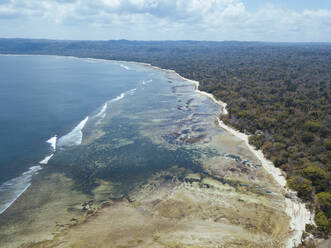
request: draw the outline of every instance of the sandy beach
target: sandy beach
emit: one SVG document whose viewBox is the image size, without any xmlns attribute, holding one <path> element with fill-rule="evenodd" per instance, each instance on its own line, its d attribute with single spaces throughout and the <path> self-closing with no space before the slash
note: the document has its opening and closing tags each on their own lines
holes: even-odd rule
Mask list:
<svg viewBox="0 0 331 248">
<path fill-rule="evenodd" d="M 218 117 L 218 122 L 219 126 L 228 132 L 235 136 L 244 141 L 246 145 L 249 149 L 259 160 L 267 172 L 271 174 L 274 179 L 284 190 L 284 194 L 291 196 L 286 199 L 286 210 L 287 215 L 291 217 L 291 224 L 290 222 L 292 236 L 289 239 L 286 247 L 291 248 L 296 246 L 300 244 L 302 239 L 302 234 L 304 233 L 306 224 L 310 224 L 314 225 L 314 214 L 309 211 L 306 207 L 304 203 L 297 197 L 296 192 L 291 190 L 286 187 L 286 179 L 284 175 L 280 169 L 275 167 L 273 163 L 270 160 L 266 159 L 262 151 L 257 149 L 253 146 L 249 144 L 249 135 L 243 133 L 228 126 L 222 121 Z M 199 93 L 208 97 L 214 102 L 220 106 L 222 110 L 222 114 L 227 115 L 228 113 L 226 108 L 227 104 L 219 100 L 216 100 L 212 94 L 205 92 L 199 90 L 199 82 L 187 79 L 174 72 L 181 78 L 184 80 L 191 82 L 196 85 L 196 89 Z"/>
</svg>

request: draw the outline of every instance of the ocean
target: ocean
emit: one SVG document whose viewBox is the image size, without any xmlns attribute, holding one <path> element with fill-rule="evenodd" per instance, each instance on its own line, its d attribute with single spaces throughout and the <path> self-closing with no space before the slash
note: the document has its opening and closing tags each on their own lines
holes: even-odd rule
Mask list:
<svg viewBox="0 0 331 248">
<path fill-rule="evenodd" d="M 125 94 L 130 94 L 146 76 L 145 72 L 130 69 L 129 65 L 122 63 L 116 63 L 67 57 L 45 56 L 0 56 L 0 181 L 0 214 L 8 208 L 26 189 L 30 184 L 31 177 L 41 169 L 43 165 L 47 164 L 55 152 L 56 147 L 78 145 L 82 142 L 82 131 L 89 118 L 93 117 L 102 120 L 107 107 L 106 102 L 110 100 L 114 102 L 122 99 Z"/>
</svg>

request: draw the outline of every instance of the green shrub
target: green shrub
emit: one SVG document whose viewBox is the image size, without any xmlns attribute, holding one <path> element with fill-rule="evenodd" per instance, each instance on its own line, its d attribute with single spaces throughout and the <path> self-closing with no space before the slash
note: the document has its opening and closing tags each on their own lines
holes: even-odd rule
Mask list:
<svg viewBox="0 0 331 248">
<path fill-rule="evenodd" d="M 316 195 L 316 198 L 321 210 L 325 213 L 328 218 L 331 218 L 331 193 L 327 192 L 321 192 Z"/>
<path fill-rule="evenodd" d="M 322 126 L 320 122 L 314 121 L 306 121 L 304 124 L 305 129 L 307 129 L 307 130 L 312 132 L 316 132 L 320 130 Z"/>
<path fill-rule="evenodd" d="M 300 176 L 294 176 L 294 177 L 289 178 L 287 182 L 289 187 L 294 190 L 298 192 L 298 196 L 302 198 L 307 200 L 311 199 L 311 196 L 313 191 L 312 182 L 309 180 Z"/>
<path fill-rule="evenodd" d="M 305 178 L 307 178 L 312 181 L 313 185 L 316 187 L 316 192 L 326 191 L 330 186 L 329 179 L 328 175 L 327 174 L 323 169 L 316 165 L 310 165 L 308 166 L 302 170 L 302 173 Z"/>
<path fill-rule="evenodd" d="M 254 146 L 258 149 L 262 149 L 261 148 L 264 142 L 264 137 L 261 135 L 251 135 L 249 138 L 249 143 Z"/>
<path fill-rule="evenodd" d="M 304 177 L 308 178 L 309 179 L 314 182 L 314 180 L 320 180 L 325 179 L 327 178 L 327 174 L 324 170 L 317 166 L 313 165 L 310 165 L 303 169 L 303 173 Z"/>
<path fill-rule="evenodd" d="M 324 140 L 324 146 L 327 150 L 331 151 L 331 138 L 327 138 L 329 139 Z"/>
<path fill-rule="evenodd" d="M 328 219 L 322 211 L 319 211 L 315 216 L 315 222 L 319 231 L 324 232 L 327 234 L 330 233 L 331 229 L 331 226 L 330 219 Z"/>
<path fill-rule="evenodd" d="M 306 132 L 302 134 L 301 139 L 304 143 L 310 143 L 314 141 L 314 137 L 313 134 L 309 133 L 310 132 Z"/>
</svg>

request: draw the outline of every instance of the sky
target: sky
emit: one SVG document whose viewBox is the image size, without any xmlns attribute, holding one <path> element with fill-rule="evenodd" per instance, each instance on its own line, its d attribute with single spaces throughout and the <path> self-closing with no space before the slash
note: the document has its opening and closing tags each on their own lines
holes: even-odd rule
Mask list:
<svg viewBox="0 0 331 248">
<path fill-rule="evenodd" d="M 0 0 L 0 38 L 36 38 L 82 40 L 109 40 L 118 39 L 141 40 L 208 40 L 221 41 L 225 40 L 291 42 L 331 42 L 331 0 Z"/>
</svg>

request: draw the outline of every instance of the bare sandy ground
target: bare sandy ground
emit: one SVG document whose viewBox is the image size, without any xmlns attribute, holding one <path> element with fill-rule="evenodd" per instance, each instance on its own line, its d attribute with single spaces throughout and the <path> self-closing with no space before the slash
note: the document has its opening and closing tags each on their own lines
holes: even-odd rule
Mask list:
<svg viewBox="0 0 331 248">
<path fill-rule="evenodd" d="M 0 218 L 0 247 L 18 247 L 23 243 L 27 243 L 39 241 L 52 238 L 54 234 L 60 231 L 67 226 L 75 222 L 74 220 L 84 216 L 84 212 L 80 210 L 81 203 L 89 199 L 88 197 L 72 189 L 72 181 L 62 175 L 56 174 L 47 175 L 43 174 L 35 177 L 34 181 L 30 187 Z"/>
<path fill-rule="evenodd" d="M 64 230 L 58 234 L 52 240 L 24 247 L 163 247 L 279 247 L 283 247 L 285 241 L 288 237 L 288 229 L 289 219 L 284 212 L 279 210 L 279 206 L 273 204 L 272 196 L 266 195 L 256 195 L 250 192 L 244 187 L 235 188 L 208 177 L 203 178 L 198 174 L 189 174 L 181 181 L 171 172 L 164 172 L 157 175 L 145 185 L 131 195 L 129 200 L 125 198 L 107 201 L 96 211 L 83 221 Z"/>
<path fill-rule="evenodd" d="M 100 186 L 93 191 L 93 195 L 88 196 L 72 189 L 74 182 L 60 174 L 48 174 L 44 171 L 34 179 L 32 185 L 12 207 L 0 218 L 0 247 L 123 247 L 262 247 L 284 247 L 290 235 L 290 217 L 286 214 L 283 190 L 262 167 L 250 166 L 243 167 L 242 163 L 229 159 L 215 157 L 204 161 L 204 173 L 197 173 L 175 166 L 171 169 L 156 174 L 145 183 L 138 187 L 125 198 L 113 198 L 114 184 L 108 181 L 99 181 Z M 211 144 L 217 148 L 217 144 L 227 148 L 226 152 L 243 156 L 254 164 L 258 161 L 247 149 L 243 141 L 223 132 L 212 140 Z M 267 194 L 265 187 L 272 192 Z"/>
</svg>

